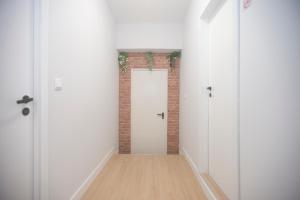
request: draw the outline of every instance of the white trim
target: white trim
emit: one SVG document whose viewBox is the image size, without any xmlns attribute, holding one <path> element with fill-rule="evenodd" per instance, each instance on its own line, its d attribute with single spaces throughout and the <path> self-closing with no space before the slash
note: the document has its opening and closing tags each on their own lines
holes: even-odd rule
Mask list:
<svg viewBox="0 0 300 200">
<path fill-rule="evenodd" d="M 33 95 L 34 99 L 33 120 L 33 198 L 34 200 L 38 200 L 39 199 L 40 191 L 40 186 L 39 177 L 40 179 L 39 170 L 40 166 L 39 163 L 40 159 L 39 158 L 40 153 L 39 148 L 39 115 L 39 105 L 37 100 L 39 97 L 39 43 L 38 39 L 39 33 L 39 2 L 38 0 L 34 0 L 33 6 L 34 10 L 33 25 L 33 33 L 34 31 L 33 39 L 33 78 L 34 76 L 33 84 Z"/>
<path fill-rule="evenodd" d="M 99 163 L 96 167 L 89 175 L 76 191 L 72 196 L 70 199 L 73 200 L 79 200 L 87 190 L 91 184 L 96 178 L 100 172 L 101 172 L 104 167 L 114 154 L 116 154 L 117 150 L 114 146 L 104 157 Z"/>
<path fill-rule="evenodd" d="M 207 136 L 207 159 L 206 157 L 208 165 L 207 166 L 207 173 L 210 174 L 210 169 L 211 161 L 212 159 L 210 155 L 211 155 L 210 148 L 212 144 L 211 135 L 211 117 L 212 102 L 209 96 L 208 97 L 208 111 L 207 109 L 208 114 L 208 118 L 207 123 L 208 121 Z M 209 22 L 208 24 L 208 46 L 208 53 L 209 51 L 208 60 L 209 58 L 208 65 L 208 86 L 213 87 L 212 80 L 212 50 L 211 45 L 212 41 L 211 32 L 211 27 Z"/>
<path fill-rule="evenodd" d="M 34 14 L 34 35 L 33 39 L 34 53 L 33 58 L 34 56 L 34 78 L 33 82 L 34 92 L 34 138 L 33 137 L 34 143 L 34 156 L 34 170 L 33 168 L 34 177 L 33 196 L 34 200 L 48 200 L 48 131 L 48 18 L 49 0 L 33 0 Z"/>
<path fill-rule="evenodd" d="M 184 148 L 181 148 L 180 150 L 180 154 L 184 156 L 187 161 L 192 169 L 192 170 L 198 181 L 204 191 L 205 194 L 208 199 L 209 200 L 218 200 L 212 191 L 206 183 L 204 179 L 202 177 L 198 169 L 196 164 L 195 163 Z"/>
<path fill-rule="evenodd" d="M 241 178 L 240 171 L 240 2 L 239 0 L 235 0 L 234 3 L 233 7 L 234 17 L 233 15 L 234 21 L 234 36 L 235 40 L 234 49 L 234 54 L 236 57 L 234 58 L 235 62 L 236 78 L 236 86 L 235 90 L 236 102 L 235 112 L 234 110 L 236 124 L 235 125 L 235 133 L 234 133 L 236 137 L 236 153 L 235 157 L 236 155 L 237 164 L 236 162 L 237 180 L 237 191 L 238 199 L 241 199 L 241 185 L 240 176 Z"/>
<path fill-rule="evenodd" d="M 223 5 L 227 0 L 210 0 L 203 11 L 201 15 L 201 19 L 202 19 L 209 22 L 212 18 L 213 19 L 216 14 Z"/>
</svg>

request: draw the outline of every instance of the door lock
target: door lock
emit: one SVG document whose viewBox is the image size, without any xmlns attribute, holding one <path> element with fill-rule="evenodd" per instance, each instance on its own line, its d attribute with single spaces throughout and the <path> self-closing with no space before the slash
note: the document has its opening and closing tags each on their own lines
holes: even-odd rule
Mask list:
<svg viewBox="0 0 300 200">
<path fill-rule="evenodd" d="M 29 97 L 28 95 L 24 95 L 22 98 L 22 99 L 16 101 L 17 104 L 26 104 L 34 100 L 32 99 L 34 98 Z M 23 117 L 24 116 L 26 116 L 30 114 L 30 109 L 28 107 L 24 107 L 22 110 Z"/>
<path fill-rule="evenodd" d="M 212 95 L 212 91 L 211 93 L 212 89 L 212 88 L 213 87 L 209 86 L 206 88 L 209 92 L 209 96 L 211 99 Z"/>
<path fill-rule="evenodd" d="M 22 114 L 25 116 L 29 115 L 30 111 L 30 109 L 26 107 L 24 109 L 23 107 Z"/>
</svg>

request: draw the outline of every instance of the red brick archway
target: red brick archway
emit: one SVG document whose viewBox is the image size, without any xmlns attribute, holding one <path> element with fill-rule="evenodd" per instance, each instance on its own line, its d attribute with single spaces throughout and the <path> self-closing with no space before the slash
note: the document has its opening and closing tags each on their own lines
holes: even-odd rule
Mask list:
<svg viewBox="0 0 300 200">
<path fill-rule="evenodd" d="M 129 65 L 128 69 L 126 73 L 120 72 L 119 79 L 119 153 L 131 153 L 131 68 L 147 68 L 147 62 L 145 58 L 145 53 L 129 53 L 128 58 Z M 153 54 L 155 69 L 169 69 L 168 72 L 168 129 L 167 150 L 169 154 L 177 154 L 179 151 L 179 85 L 180 69 L 179 71 L 180 61 L 177 61 L 175 69 L 173 70 L 170 69 L 169 64 L 166 53 L 155 53 Z"/>
</svg>

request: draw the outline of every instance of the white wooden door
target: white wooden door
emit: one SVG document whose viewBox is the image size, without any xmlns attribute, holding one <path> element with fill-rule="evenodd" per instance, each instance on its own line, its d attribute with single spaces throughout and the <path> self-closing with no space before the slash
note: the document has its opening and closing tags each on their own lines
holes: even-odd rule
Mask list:
<svg viewBox="0 0 300 200">
<path fill-rule="evenodd" d="M 139 154 L 163 154 L 167 153 L 167 104 L 168 82 L 168 70 L 152 70 L 152 71 L 140 69 L 133 69 L 131 76 L 131 123 L 132 153 Z"/>
<path fill-rule="evenodd" d="M 224 192 L 229 199 L 234 200 L 238 200 L 237 179 L 238 172 L 237 167 L 237 143 L 235 114 L 236 100 L 236 81 L 237 77 L 235 68 L 234 41 L 234 21 L 233 17 L 234 13 L 233 4 L 233 0 L 227 0 L 210 23 L 210 77 L 210 84 L 212 88 L 209 107 L 209 174 Z"/>
<path fill-rule="evenodd" d="M 33 200 L 33 107 L 33 103 L 29 102 L 26 104 L 17 104 L 16 100 L 22 99 L 23 95 L 33 96 L 33 0 L 0 0 L 0 92 L 0 161 L 0 200 Z M 25 117 L 22 113 L 22 109 L 26 107 L 30 109 L 30 113 Z"/>
</svg>

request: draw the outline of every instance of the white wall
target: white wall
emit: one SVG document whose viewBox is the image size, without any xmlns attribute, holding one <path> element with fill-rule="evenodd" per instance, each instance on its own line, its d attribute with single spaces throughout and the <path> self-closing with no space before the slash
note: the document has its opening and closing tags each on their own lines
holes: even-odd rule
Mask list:
<svg viewBox="0 0 300 200">
<path fill-rule="evenodd" d="M 188 11 L 185 21 L 184 32 L 184 41 L 181 67 L 180 110 L 180 147 L 186 151 L 186 152 L 196 164 L 200 172 L 203 172 L 207 170 L 207 156 L 208 108 L 208 98 L 206 88 L 208 84 L 208 30 L 207 23 L 202 21 L 200 18 L 201 12 L 204 6 L 204 2 L 193 0 Z"/>
<path fill-rule="evenodd" d="M 241 200 L 283 200 L 281 199 L 292 200 L 300 199 L 299 187 L 300 183 L 300 158 L 299 154 L 300 150 L 300 122 L 300 92 L 299 88 L 300 82 L 299 76 L 300 72 L 299 64 L 300 50 L 300 42 L 299 38 L 300 32 L 300 4 L 298 0 L 276 1 L 252 1 L 252 5 L 246 11 L 242 7 L 241 1 L 240 21 L 241 52 L 240 63 L 240 132 Z M 202 7 L 201 2 L 193 0 L 185 21 L 183 53 L 181 71 L 180 140 L 180 145 L 190 156 L 201 172 L 207 169 L 205 140 L 207 139 L 207 100 L 204 89 L 208 81 L 206 67 L 208 63 L 208 35 L 206 26 L 200 19 Z"/>
<path fill-rule="evenodd" d="M 245 11 L 242 7 L 240 12 L 241 28 L 240 37 L 241 35 L 240 86 L 240 137 L 241 159 L 241 200 L 295 200 L 300 199 L 300 158 L 299 154 L 300 150 L 300 88 L 300 81 L 299 77 L 300 73 L 300 42 L 299 38 L 300 34 L 300 1 L 296 0 L 276 0 L 272 1 L 253 1 L 251 6 Z"/>
<path fill-rule="evenodd" d="M 117 35 L 116 39 L 117 43 L 117 49 L 126 49 L 124 50 L 131 49 L 135 50 L 142 49 L 155 49 L 164 50 L 182 49 L 182 45 L 183 25 L 179 23 L 164 23 L 160 24 L 154 23 L 141 23 L 137 24 L 117 24 Z"/>
<path fill-rule="evenodd" d="M 50 200 L 65 200 L 70 198 L 102 159 L 112 148 L 116 147 L 118 126 L 118 117 L 117 113 L 118 105 L 118 75 L 117 56 L 115 48 L 115 31 L 114 22 L 105 1 L 103 0 L 51 0 L 49 13 L 50 17 L 49 30 L 49 186 Z M 53 91 L 53 78 L 58 77 L 63 78 L 63 87 L 62 91 Z"/>
</svg>

